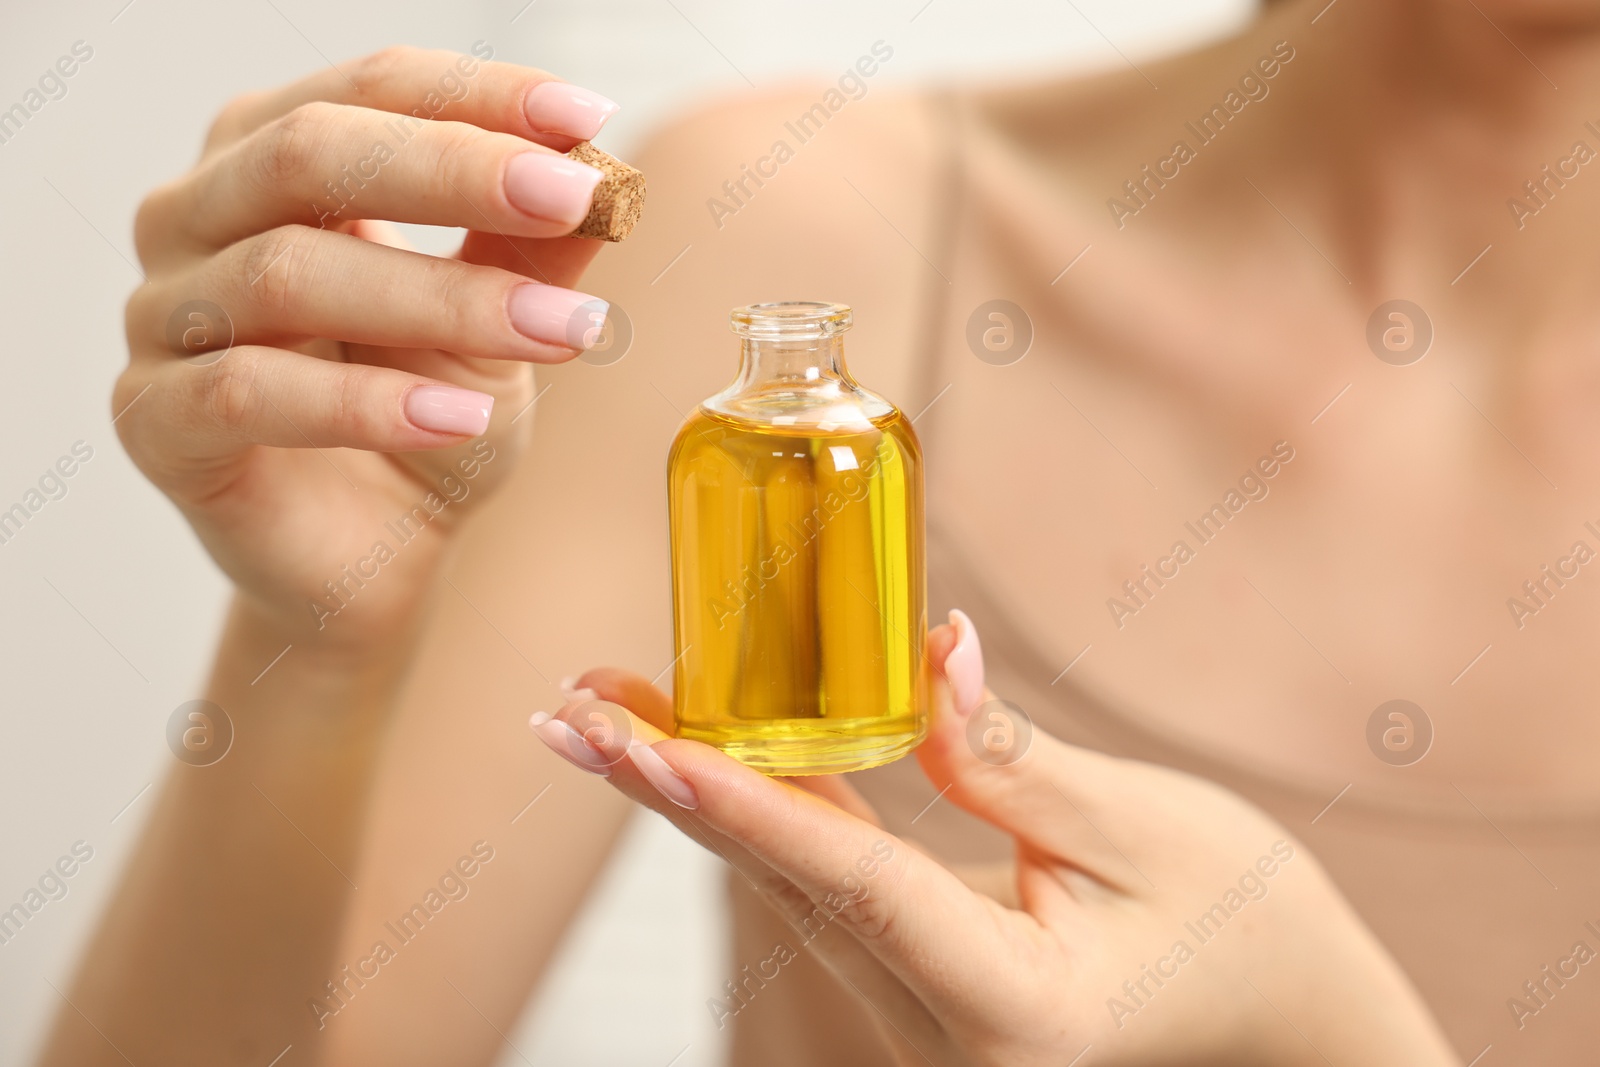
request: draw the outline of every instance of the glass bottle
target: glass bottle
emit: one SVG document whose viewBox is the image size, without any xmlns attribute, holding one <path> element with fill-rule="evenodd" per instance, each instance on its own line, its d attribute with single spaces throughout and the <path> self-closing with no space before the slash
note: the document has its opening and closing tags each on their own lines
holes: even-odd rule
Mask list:
<svg viewBox="0 0 1600 1067">
<path fill-rule="evenodd" d="M 844 367 L 842 336 L 853 320 L 848 306 L 815 302 L 753 304 L 731 312 L 732 330 L 743 340 L 739 376 L 690 415 L 673 441 L 668 466 L 676 652 L 674 687 L 676 735 L 709 743 L 766 774 L 790 775 L 843 772 L 889 762 L 920 744 L 927 727 L 926 602 L 922 455 L 910 423 L 894 405 L 858 385 Z"/>
</svg>

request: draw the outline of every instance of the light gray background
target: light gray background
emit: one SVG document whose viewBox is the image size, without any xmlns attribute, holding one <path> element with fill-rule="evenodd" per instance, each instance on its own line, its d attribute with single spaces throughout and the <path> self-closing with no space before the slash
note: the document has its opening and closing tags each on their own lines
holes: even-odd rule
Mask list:
<svg viewBox="0 0 1600 1067">
<path fill-rule="evenodd" d="M 88 841 L 95 857 L 0 953 L 0 1066 L 28 1062 L 78 955 L 142 826 L 156 782 L 172 761 L 162 735 L 171 710 L 197 695 L 225 601 L 226 585 L 176 513 L 124 458 L 110 424 L 109 388 L 125 359 L 121 304 L 141 278 L 133 262 L 131 219 L 143 192 L 189 166 L 212 114 L 230 97 L 398 42 L 463 50 L 484 39 L 498 58 L 547 68 L 623 103 L 600 142 L 623 157 L 660 120 L 697 99 L 802 72 L 837 73 L 879 37 L 896 48 L 888 79 L 1011 77 L 1042 69 L 1096 69 L 1176 49 L 1224 32 L 1249 16 L 1254 0 L 930 0 L 500 0 L 412 6 L 319 0 L 97 0 L 91 3 L 11 5 L 0 41 L 0 111 L 9 107 L 79 39 L 95 54 L 0 152 L 0 313 L 9 343 L 0 398 L 0 512 L 14 504 L 79 440 L 95 449 L 62 498 L 47 505 L 0 554 L 0 909 L 11 906 L 75 840 Z M 647 1064 L 716 1064 L 723 1050 L 704 1004 L 722 981 L 721 867 L 653 816 L 637 820 L 505 1051 L 504 1063 Z"/>
</svg>

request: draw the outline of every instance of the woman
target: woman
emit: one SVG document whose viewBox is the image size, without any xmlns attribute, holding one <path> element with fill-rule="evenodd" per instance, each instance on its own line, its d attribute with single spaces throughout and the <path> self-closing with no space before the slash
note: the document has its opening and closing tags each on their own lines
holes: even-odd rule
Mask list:
<svg viewBox="0 0 1600 1067">
<path fill-rule="evenodd" d="M 613 104 L 532 70 L 398 49 L 227 106 L 196 168 L 145 201 L 136 236 L 151 281 L 129 300 L 130 364 L 112 398 L 129 454 L 184 512 L 238 589 L 208 694 L 236 725 L 228 758 L 175 773 L 57 1024 L 47 1062 L 267 1061 L 280 1051 L 335 1063 L 488 1062 L 534 983 L 633 799 L 663 813 L 730 861 L 736 955 L 723 1008 L 738 1063 L 1580 1063 L 1600 983 L 1584 983 L 1596 882 L 1592 628 L 1589 428 L 1595 195 L 1585 182 L 1600 13 L 1592 4 L 1346 0 L 1278 5 L 1234 38 L 1193 54 L 1091 79 L 897 95 L 857 67 L 836 108 L 812 89 L 725 102 L 663 131 L 636 161 L 652 182 L 646 222 L 617 250 L 564 236 L 584 213 L 595 178 L 552 154 L 596 133 Z M 859 313 L 848 346 L 860 377 L 914 412 L 928 458 L 932 604 L 953 620 L 928 638 L 937 677 L 933 735 L 912 760 L 837 780 L 769 781 L 692 742 L 665 739 L 666 699 L 650 682 L 670 661 L 660 465 L 675 424 L 733 370 L 723 311 L 756 299 L 846 299 Z M 443 868 L 473 871 L 471 903 L 379 961 L 373 944 Z M 1025 709 L 1038 731 L 1023 758 L 996 767 L 963 742 L 965 723 L 996 694 Z M 626 359 L 572 362 L 590 293 L 627 313 L 636 335 Z M 182 359 L 168 322 L 196 299 L 227 311 L 233 349 Z M 592 695 L 629 709 L 634 746 L 587 750 L 563 726 Z M 1034 335 L 1025 359 L 965 341 L 984 332 L 994 298 L 1022 308 Z M 455 261 L 407 253 L 385 219 L 470 229 Z M 379 163 L 373 147 L 453 69 L 466 86 Z M 432 494 L 427 521 L 390 532 Z"/>
</svg>

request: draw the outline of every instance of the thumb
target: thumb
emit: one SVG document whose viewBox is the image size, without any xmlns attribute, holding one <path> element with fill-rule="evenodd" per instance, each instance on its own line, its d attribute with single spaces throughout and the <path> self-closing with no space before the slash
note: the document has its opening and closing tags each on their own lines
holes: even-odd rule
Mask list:
<svg viewBox="0 0 1600 1067">
<path fill-rule="evenodd" d="M 1138 797 L 1145 777 L 1162 774 L 1158 769 L 1067 744 L 1035 727 L 1028 713 L 1017 704 L 999 699 L 987 688 L 982 650 L 975 625 L 962 611 L 951 611 L 949 625 L 930 630 L 927 653 L 936 670 L 931 686 L 932 716 L 927 740 L 916 750 L 925 775 L 959 807 L 1008 832 L 1025 843 L 1077 866 L 1122 889 L 1146 883 L 1129 855 L 1146 836 L 1140 826 Z"/>
</svg>

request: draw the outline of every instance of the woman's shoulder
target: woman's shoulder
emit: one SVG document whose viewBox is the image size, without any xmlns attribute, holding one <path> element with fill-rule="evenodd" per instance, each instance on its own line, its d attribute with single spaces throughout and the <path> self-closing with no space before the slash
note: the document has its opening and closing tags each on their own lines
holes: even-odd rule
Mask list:
<svg viewBox="0 0 1600 1067">
<path fill-rule="evenodd" d="M 839 205 L 874 193 L 909 209 L 941 147 L 937 92 L 921 87 L 876 83 L 852 65 L 833 80 L 796 80 L 755 91 L 715 98 L 688 109 L 659 128 L 637 155 L 650 180 L 652 196 L 659 190 L 671 226 L 683 234 L 738 242 L 749 233 L 767 236 L 786 225 L 806 234 L 863 229 L 856 211 Z M 887 76 L 880 63 L 874 70 L 879 79 Z"/>
<path fill-rule="evenodd" d="M 880 42 L 884 57 L 867 53 L 833 78 L 796 78 L 757 90 L 717 95 L 681 111 L 658 128 L 642 149 L 643 158 L 665 179 L 688 177 L 702 190 L 701 211 L 710 225 L 720 229 L 762 197 L 770 182 L 799 184 L 850 168 L 863 172 L 882 169 L 905 181 L 923 176 L 949 152 L 951 131 L 988 133 L 1040 152 L 1059 152 L 1071 158 L 1090 159 L 1126 139 L 1140 139 L 1141 128 L 1166 116 L 1171 109 L 1154 90 L 1148 76 L 1157 74 L 1172 90 L 1185 90 L 1219 61 L 1218 54 L 1238 50 L 1236 41 L 1134 67 L 1078 73 L 1043 72 L 971 82 L 909 83 L 892 75 L 892 49 Z"/>
<path fill-rule="evenodd" d="M 834 74 L 717 96 L 687 108 L 659 126 L 630 156 L 648 180 L 644 217 L 626 244 L 596 261 L 588 278 L 635 319 L 641 343 L 648 332 L 661 339 L 689 396 L 704 396 L 722 385 L 727 373 L 726 309 L 762 300 L 817 299 L 850 303 L 858 311 L 851 358 L 870 351 L 893 376 L 873 378 L 886 390 L 904 387 L 916 358 L 914 337 L 931 287 L 951 272 L 943 250 L 954 197 L 950 177 L 957 155 L 985 175 L 970 193 L 1000 200 L 1024 198 L 1039 209 L 1029 218 L 1075 226 L 1103 214 L 1100 170 L 1112 165 L 1114 141 L 1138 143 L 1154 112 L 1149 85 L 1132 70 L 971 86 L 907 84 L 889 45 L 870 47 Z M 1178 80 L 1169 65 L 1158 76 Z M 1073 187 L 1097 193 L 1072 197 Z"/>
<path fill-rule="evenodd" d="M 858 255 L 870 251 L 873 238 L 888 237 L 882 249 L 891 255 L 919 248 L 936 211 L 946 164 L 958 150 L 1000 175 L 1002 194 L 1008 176 L 1047 182 L 1069 199 L 1076 188 L 1091 189 L 1097 217 L 1107 188 L 1115 192 L 1128 165 L 1168 147 L 1189 101 L 1233 86 L 1220 81 L 1255 44 L 1241 36 L 1168 58 L 1096 71 L 1007 76 L 972 83 L 909 83 L 896 71 L 893 47 L 880 41 L 831 76 L 796 79 L 762 89 L 721 95 L 684 110 L 658 128 L 637 154 L 651 181 L 652 209 L 680 247 L 699 237 L 702 251 L 715 242 L 731 252 L 743 242 L 787 241 L 814 247 L 831 238 Z"/>
<path fill-rule="evenodd" d="M 646 175 L 647 196 L 643 219 L 625 244 L 597 260 L 589 276 L 597 292 L 614 294 L 640 327 L 663 339 L 686 397 L 696 399 L 721 387 L 731 370 L 726 312 L 731 307 L 759 301 L 811 299 L 850 303 L 857 311 L 851 354 L 875 352 L 889 365 L 919 302 L 929 261 L 938 192 L 934 176 L 942 144 L 938 110 L 929 91 L 888 84 L 880 59 L 876 68 L 864 63 L 825 81 L 797 81 L 702 102 L 659 126 L 629 159 Z M 897 385 L 875 373 L 872 381 L 887 390 Z"/>
</svg>

